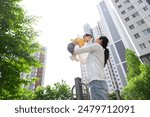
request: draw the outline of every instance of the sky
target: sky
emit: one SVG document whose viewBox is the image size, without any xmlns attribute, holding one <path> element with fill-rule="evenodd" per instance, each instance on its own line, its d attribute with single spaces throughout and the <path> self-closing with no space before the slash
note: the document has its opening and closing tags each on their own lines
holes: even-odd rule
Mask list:
<svg viewBox="0 0 150 117">
<path fill-rule="evenodd" d="M 71 55 L 70 54 L 67 50 L 67 44 L 70 43 L 70 39 L 75 38 L 78 34 L 83 36 L 84 32 L 83 28 L 84 24 L 88 23 L 92 26 L 90 27 L 96 26 L 97 21 L 101 19 L 100 18 L 96 5 L 102 0 L 23 0 L 22 4 L 21 4 L 24 9 L 26 10 L 28 15 L 32 15 L 40 17 L 35 28 L 40 32 L 40 36 L 37 38 L 41 44 L 47 47 L 47 54 L 46 65 L 45 76 L 44 85 L 52 85 L 57 82 L 60 82 L 61 80 L 65 80 L 68 85 L 73 86 L 74 84 L 74 78 L 79 77 L 81 77 L 80 64 L 79 62 L 71 61 L 69 57 Z"/>
</svg>

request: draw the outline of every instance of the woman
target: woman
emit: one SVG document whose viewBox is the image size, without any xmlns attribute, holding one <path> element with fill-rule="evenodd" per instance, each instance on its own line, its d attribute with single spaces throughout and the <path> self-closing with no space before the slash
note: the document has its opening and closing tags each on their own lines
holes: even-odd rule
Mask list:
<svg viewBox="0 0 150 117">
<path fill-rule="evenodd" d="M 95 43 L 91 44 L 81 48 L 75 48 L 74 52 L 76 53 L 74 54 L 78 54 L 87 53 L 88 51 L 88 56 L 86 60 L 87 71 L 88 79 L 89 86 L 92 100 L 107 100 L 108 98 L 108 93 L 107 86 L 106 82 L 104 78 L 104 73 L 103 68 L 107 62 L 107 61 L 109 57 L 109 50 L 107 49 L 108 41 L 107 37 L 103 36 L 99 37 L 101 38 L 96 39 Z"/>
</svg>

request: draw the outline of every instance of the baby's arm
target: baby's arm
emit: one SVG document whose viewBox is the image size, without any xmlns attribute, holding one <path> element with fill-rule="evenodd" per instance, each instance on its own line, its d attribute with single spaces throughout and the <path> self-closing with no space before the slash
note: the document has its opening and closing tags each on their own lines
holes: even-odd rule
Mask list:
<svg viewBox="0 0 150 117">
<path fill-rule="evenodd" d="M 78 42 L 79 47 L 83 47 L 85 44 L 85 42 L 83 38 L 78 38 L 77 42 Z"/>
</svg>

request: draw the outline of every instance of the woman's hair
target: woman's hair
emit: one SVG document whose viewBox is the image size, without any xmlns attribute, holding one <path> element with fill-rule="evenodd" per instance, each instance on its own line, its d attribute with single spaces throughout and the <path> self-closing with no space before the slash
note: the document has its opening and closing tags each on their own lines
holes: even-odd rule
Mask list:
<svg viewBox="0 0 150 117">
<path fill-rule="evenodd" d="M 107 46 L 109 41 L 107 37 L 106 36 L 102 36 L 98 39 L 101 40 L 102 40 L 102 42 L 101 46 L 105 49 L 104 52 L 105 61 L 104 62 L 104 66 L 105 66 L 109 57 L 109 49 L 108 51 Z"/>
<path fill-rule="evenodd" d="M 89 37 L 89 35 L 92 39 L 92 35 L 88 34 L 86 34 L 82 37 L 84 38 L 85 37 Z"/>
</svg>

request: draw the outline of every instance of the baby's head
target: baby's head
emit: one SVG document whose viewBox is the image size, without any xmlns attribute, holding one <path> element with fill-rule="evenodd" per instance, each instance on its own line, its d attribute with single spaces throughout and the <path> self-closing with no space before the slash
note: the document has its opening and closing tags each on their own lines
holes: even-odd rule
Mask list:
<svg viewBox="0 0 150 117">
<path fill-rule="evenodd" d="M 85 42 L 89 42 L 92 38 L 92 35 L 88 34 L 85 34 L 83 37 L 83 38 Z"/>
</svg>

